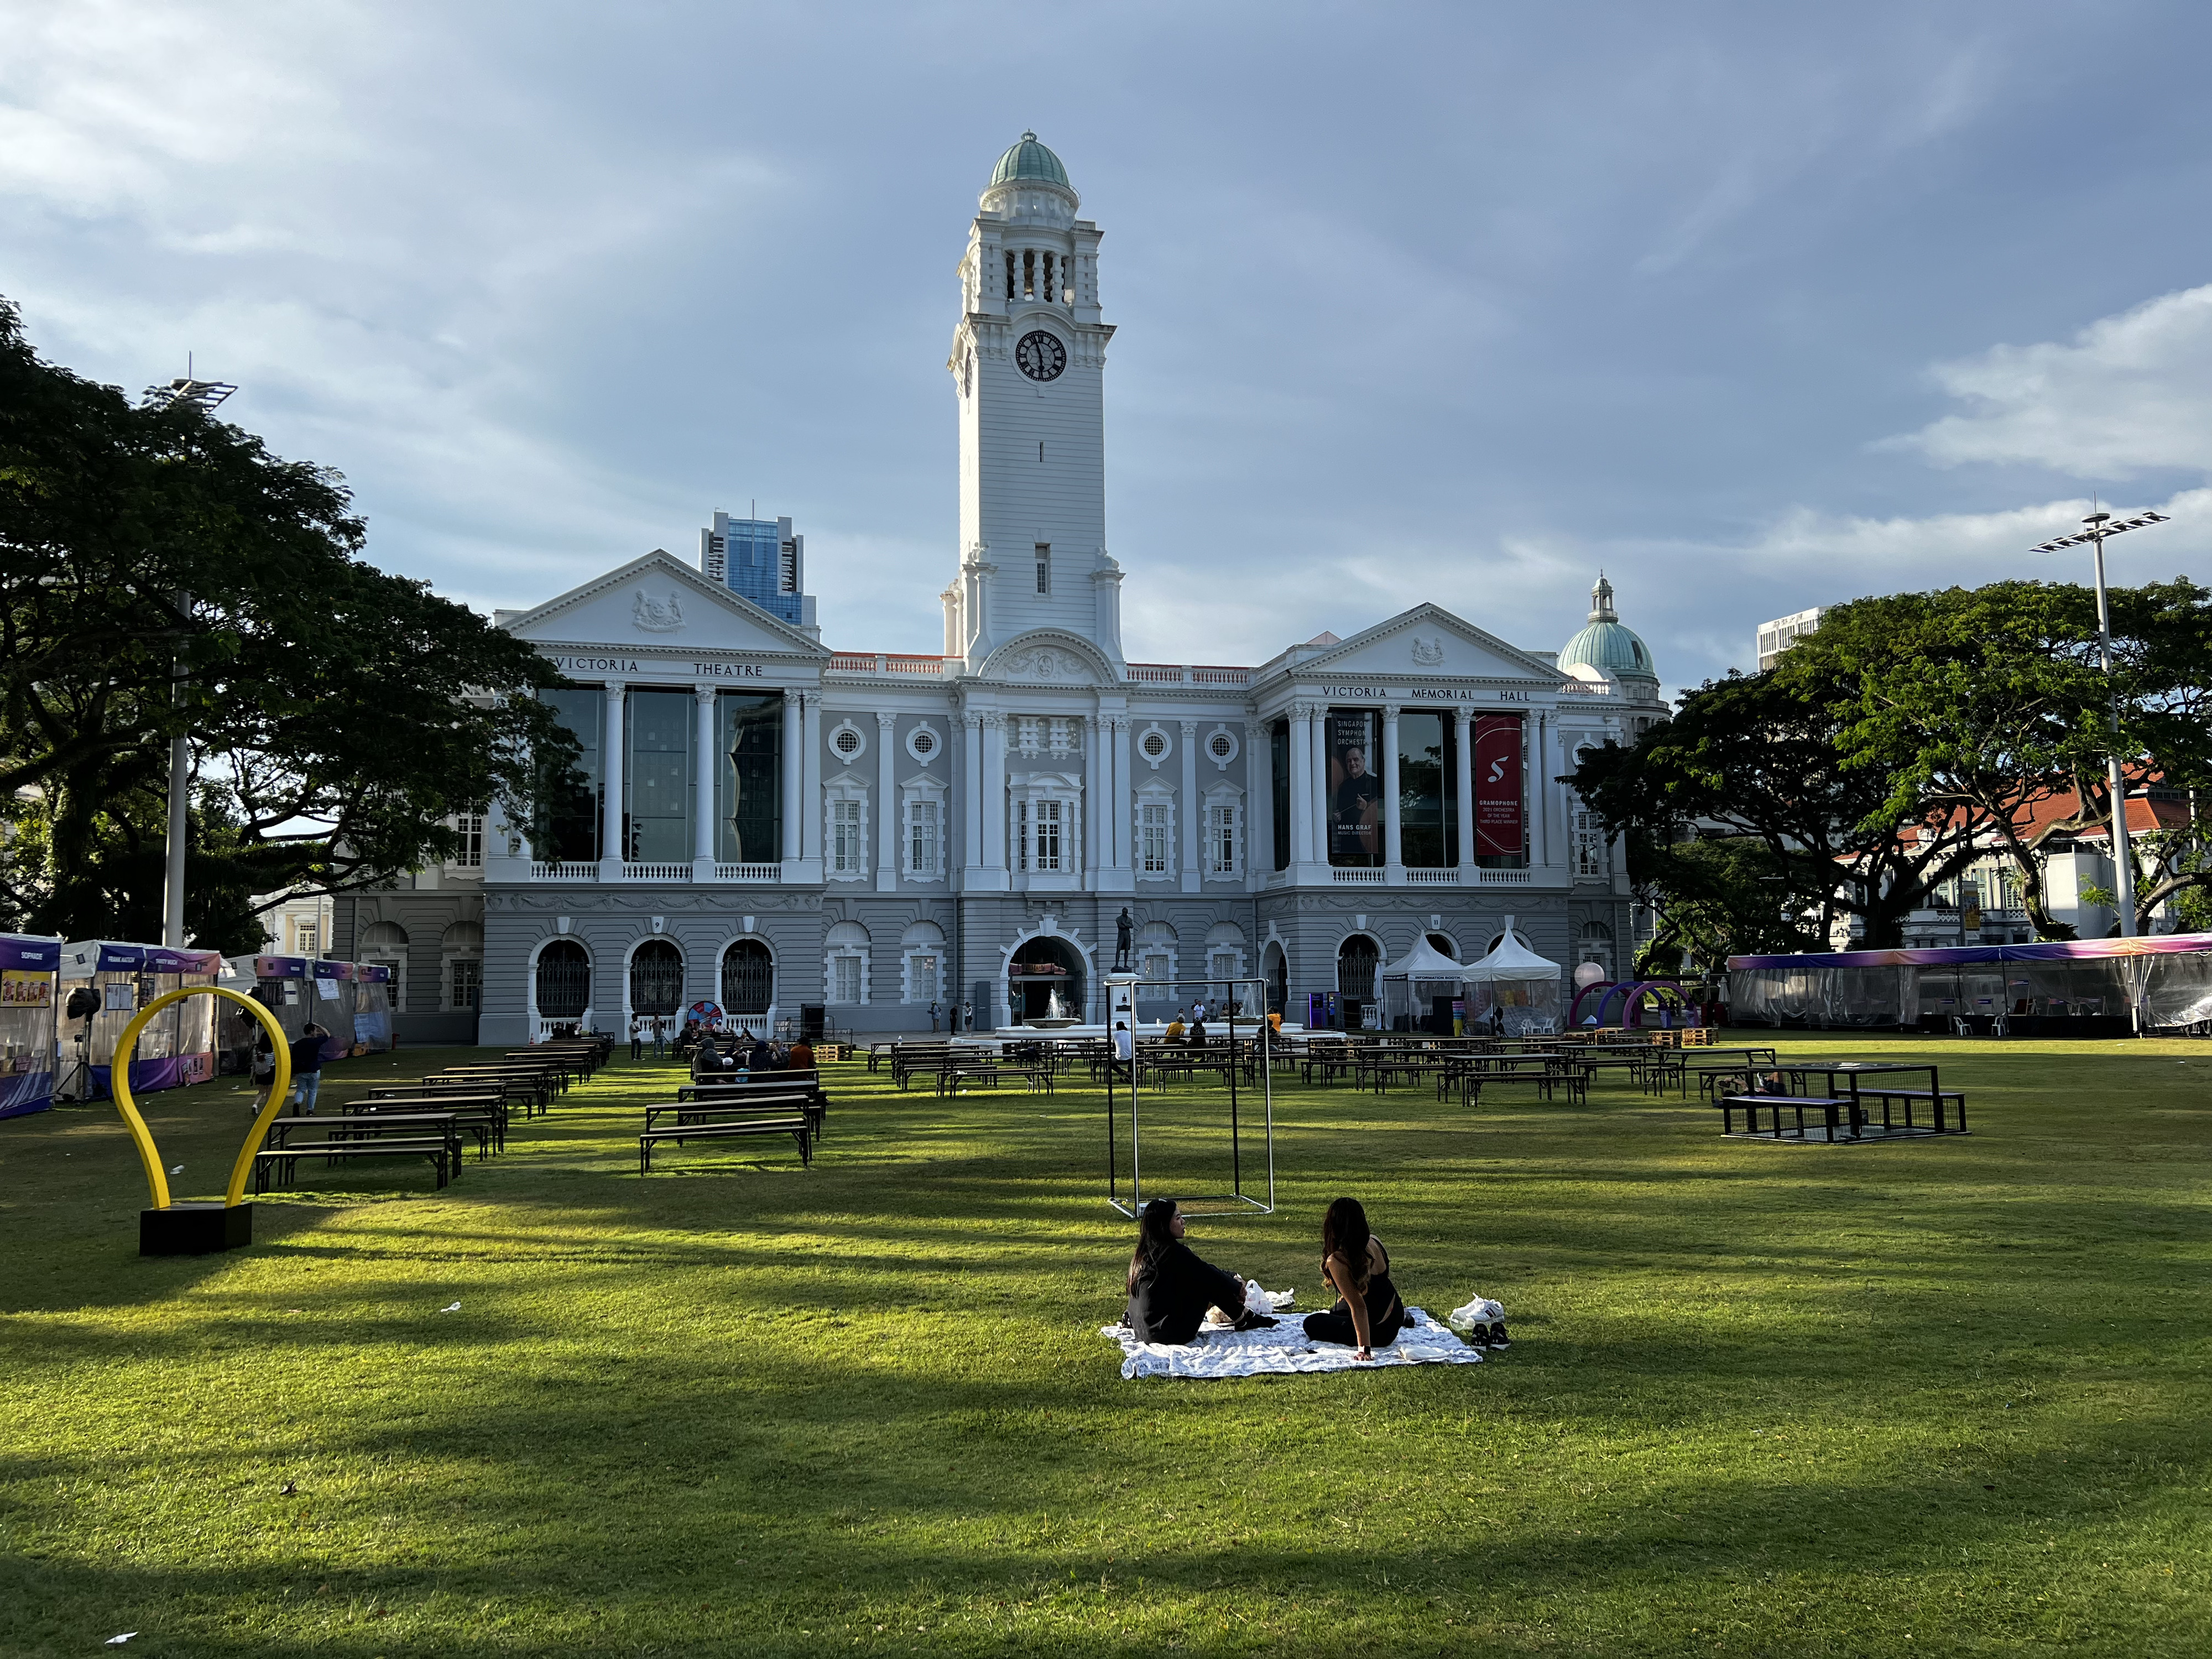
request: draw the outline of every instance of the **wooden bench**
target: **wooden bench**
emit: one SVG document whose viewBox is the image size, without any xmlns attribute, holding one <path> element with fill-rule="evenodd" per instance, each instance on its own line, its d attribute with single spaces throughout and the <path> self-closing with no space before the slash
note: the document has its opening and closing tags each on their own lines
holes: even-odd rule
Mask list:
<svg viewBox="0 0 2212 1659">
<path fill-rule="evenodd" d="M 1049 1066 L 1027 1066 L 987 1063 L 949 1065 L 938 1073 L 939 1095 L 958 1095 L 963 1082 L 986 1082 L 994 1088 L 1002 1078 L 1017 1078 L 1025 1081 L 1030 1092 L 1054 1093 L 1054 1073 Z"/>
<path fill-rule="evenodd" d="M 364 1119 L 383 1121 L 447 1121 L 477 1138 L 481 1163 L 494 1151 L 504 1152 L 506 1115 L 503 1105 L 459 1105 L 447 1097 L 434 1097 L 412 1100 L 363 1100 L 343 1106 L 325 1121 L 336 1121 Z"/>
<path fill-rule="evenodd" d="M 1967 1133 L 1962 1093 L 1902 1089 L 1863 1088 L 1854 1096 L 1812 1096 L 1768 1094 L 1716 1095 L 1715 1104 L 1723 1115 L 1723 1136 L 1738 1133 L 1732 1126 L 1736 1110 L 1744 1112 L 1746 1127 L 1739 1137 L 1822 1140 L 1833 1144 Z M 1931 1101 L 1935 1109 L 1934 1123 L 1915 1123 L 1912 1105 L 1917 1101 Z M 1881 1120 L 1878 1133 L 1868 1109 L 1875 1102 L 1881 1102 Z M 1898 1124 L 1892 1115 L 1892 1101 L 1904 1103 L 1905 1123 Z M 1808 1110 L 1818 1114 L 1817 1133 L 1808 1133 L 1806 1116 Z M 1759 1127 L 1762 1111 L 1771 1118 L 1771 1131 Z M 1947 1124 L 1944 1103 L 1955 1103 L 1955 1110 Z M 1793 1121 L 1785 1127 L 1785 1113 Z"/>
<path fill-rule="evenodd" d="M 331 1161 L 371 1156 L 424 1156 L 432 1159 L 437 1173 L 436 1186 L 441 1189 L 448 1185 L 458 1160 L 457 1142 L 449 1137 L 435 1139 L 360 1139 L 293 1144 L 257 1152 L 255 1161 L 255 1192 L 267 1192 L 271 1176 L 285 1185 L 295 1179 L 297 1161 L 303 1157 L 322 1157 Z"/>
<path fill-rule="evenodd" d="M 814 1141 L 822 1139 L 827 1104 L 819 1099 L 794 1094 L 750 1100 L 700 1098 L 649 1103 L 644 1107 L 647 1128 L 653 1128 L 660 1117 L 673 1114 L 678 1124 L 716 1121 L 738 1121 L 744 1116 L 805 1117 Z"/>
<path fill-rule="evenodd" d="M 639 1136 L 641 1176 L 650 1172 L 654 1148 L 672 1141 L 679 1145 L 690 1139 L 735 1139 L 752 1137 L 792 1135 L 799 1146 L 803 1166 L 811 1166 L 811 1132 L 804 1115 L 719 1122 L 681 1124 L 671 1128 L 648 1128 Z"/>
</svg>

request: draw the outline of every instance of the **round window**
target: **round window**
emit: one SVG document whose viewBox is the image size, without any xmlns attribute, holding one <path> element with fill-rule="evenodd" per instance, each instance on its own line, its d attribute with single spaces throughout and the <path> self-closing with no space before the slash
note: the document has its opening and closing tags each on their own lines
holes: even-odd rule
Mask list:
<svg viewBox="0 0 2212 1659">
<path fill-rule="evenodd" d="M 933 752 L 936 744 L 934 737 L 927 731 L 917 731 L 914 737 L 911 746 L 917 755 L 925 756 Z"/>
<path fill-rule="evenodd" d="M 863 738 L 857 729 L 848 726 L 841 727 L 834 733 L 831 741 L 833 749 L 841 756 L 849 757 L 859 753 L 863 744 Z"/>
<path fill-rule="evenodd" d="M 1235 747 L 1233 740 L 1227 732 L 1216 732 L 1209 743 L 1209 750 L 1216 759 L 1225 761 L 1232 756 Z"/>
<path fill-rule="evenodd" d="M 1141 750 L 1148 759 L 1157 760 L 1164 756 L 1168 749 L 1168 740 L 1164 733 L 1158 732 L 1146 733 L 1140 745 Z"/>
</svg>

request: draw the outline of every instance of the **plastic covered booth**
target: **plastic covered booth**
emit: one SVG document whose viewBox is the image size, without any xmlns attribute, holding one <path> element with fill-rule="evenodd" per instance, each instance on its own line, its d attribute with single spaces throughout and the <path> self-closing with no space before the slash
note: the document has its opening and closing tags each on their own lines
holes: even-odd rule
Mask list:
<svg viewBox="0 0 2212 1659">
<path fill-rule="evenodd" d="M 0 1119 L 50 1109 L 56 1091 L 56 981 L 62 943 L 58 939 L 0 934 Z"/>
<path fill-rule="evenodd" d="M 1988 1036 L 2125 1038 L 2138 1030 L 2212 1032 L 2212 934 L 2197 933 L 1985 946 L 1924 947 L 1729 958 L 1731 1017 L 1738 1024 L 1838 1029 L 1887 1027 Z"/>
<path fill-rule="evenodd" d="M 394 1047 L 393 1010 L 392 1001 L 392 969 L 380 964 L 354 963 L 354 1034 L 357 1053 L 386 1052 Z"/>
<path fill-rule="evenodd" d="M 1392 1031 L 1419 1031 L 1447 1036 L 1454 1033 L 1455 1005 L 1461 1001 L 1468 968 L 1441 953 L 1423 937 L 1403 957 L 1382 968 L 1380 975 L 1384 1029 Z"/>
<path fill-rule="evenodd" d="M 297 1039 L 311 1022 L 326 1032 L 319 1048 L 325 1062 L 345 1058 L 355 1053 L 357 1038 L 356 988 L 361 969 L 351 963 L 284 956 L 262 955 L 232 958 L 234 969 L 252 978 L 251 996 L 275 1015 L 289 1042 Z M 233 1008 L 225 1012 L 222 1032 L 224 1072 L 248 1070 L 251 1048 L 259 1027 L 244 1011 Z M 384 1046 L 390 1046 L 388 983 L 383 1018 Z M 388 975 L 388 969 L 368 970 Z"/>
<path fill-rule="evenodd" d="M 1562 966 L 1538 955 L 1515 939 L 1510 919 L 1503 938 L 1490 953 L 1466 968 L 1463 977 L 1467 1029 L 1474 1034 L 1497 1028 L 1511 1036 L 1553 1035 L 1559 1027 Z"/>
<path fill-rule="evenodd" d="M 103 1099 L 112 1096 L 112 1063 L 118 1042 L 137 1012 L 160 995 L 185 988 L 210 986 L 232 975 L 220 953 L 115 941 L 84 941 L 62 945 L 58 994 L 65 1007 L 74 990 L 87 989 L 95 1000 L 88 1014 L 60 1022 L 64 1048 L 76 1044 L 62 1072 L 58 1097 L 74 1100 Z M 166 1007 L 143 1029 L 131 1061 L 130 1088 L 142 1093 L 207 1081 L 215 1075 L 215 998 L 194 997 Z"/>
</svg>

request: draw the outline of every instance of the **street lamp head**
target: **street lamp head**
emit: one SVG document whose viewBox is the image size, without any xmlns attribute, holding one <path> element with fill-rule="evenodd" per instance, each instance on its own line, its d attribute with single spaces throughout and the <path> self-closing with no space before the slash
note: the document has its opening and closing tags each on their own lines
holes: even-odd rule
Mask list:
<svg viewBox="0 0 2212 1659">
<path fill-rule="evenodd" d="M 2041 552 L 2052 552 L 2098 542 L 2107 538 L 2155 524 L 2170 521 L 2170 515 L 2149 510 L 2127 520 L 2113 521 L 2112 514 L 2098 511 L 2084 520 L 2085 530 L 2036 545 L 2032 550 Z"/>
<path fill-rule="evenodd" d="M 167 409 L 181 404 L 192 405 L 210 413 L 237 390 L 233 384 L 197 380 L 189 376 L 178 378 L 164 385 L 147 387 L 142 402 L 145 408 Z"/>
<path fill-rule="evenodd" d="M 2111 513 L 2100 510 L 2094 513 L 2084 519 L 2082 522 L 2086 525 L 2096 525 L 2106 522 L 2113 516 Z"/>
</svg>

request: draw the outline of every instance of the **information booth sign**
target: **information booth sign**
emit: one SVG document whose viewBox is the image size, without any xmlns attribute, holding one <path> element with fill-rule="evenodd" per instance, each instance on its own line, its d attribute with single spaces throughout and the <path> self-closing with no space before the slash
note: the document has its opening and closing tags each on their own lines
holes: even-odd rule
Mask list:
<svg viewBox="0 0 2212 1659">
<path fill-rule="evenodd" d="M 1265 1008 L 1266 981 L 1258 977 L 1169 981 L 1178 1000 L 1220 1000 L 1203 1045 L 1170 1041 L 1158 1027 L 1147 1031 L 1136 1019 L 1137 976 L 1115 973 L 1105 977 L 1109 1054 L 1106 1093 L 1109 1206 L 1133 1219 L 1147 1200 L 1145 1137 L 1152 1133 L 1156 1153 L 1164 1136 L 1172 1152 L 1189 1156 L 1227 1177 L 1227 1192 L 1162 1192 L 1156 1179 L 1150 1197 L 1172 1196 L 1185 1215 L 1271 1214 L 1276 1206 L 1272 1089 L 1274 1030 L 1265 1016 L 1243 1011 Z M 1240 1081 L 1246 1063 L 1252 1063 L 1257 1087 Z M 1164 988 L 1159 981 L 1144 981 L 1148 1000 Z M 1266 1197 L 1255 1195 L 1264 1163 Z"/>
<path fill-rule="evenodd" d="M 48 1109 L 52 1103 L 56 1080 L 56 980 L 62 943 L 58 939 L 0 934 L 0 1119 Z"/>
</svg>

